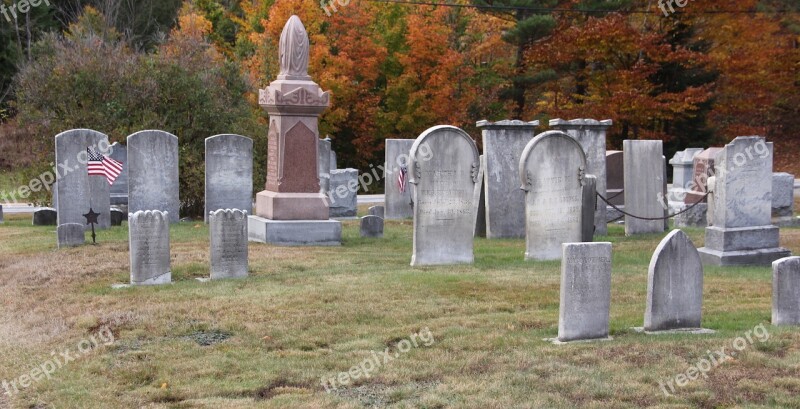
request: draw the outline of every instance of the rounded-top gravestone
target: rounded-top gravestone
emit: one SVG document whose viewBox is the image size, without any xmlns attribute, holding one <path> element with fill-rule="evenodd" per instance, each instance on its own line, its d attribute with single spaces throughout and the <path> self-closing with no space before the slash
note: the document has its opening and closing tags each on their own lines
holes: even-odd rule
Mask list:
<svg viewBox="0 0 800 409">
<path fill-rule="evenodd" d="M 250 213 L 253 199 L 253 139 L 238 135 L 226 134 L 211 137 L 205 140 L 205 218 L 207 222 L 210 212 L 222 209 L 240 209 Z"/>
<path fill-rule="evenodd" d="M 88 150 L 90 148 L 100 155 L 110 155 L 110 145 L 106 135 L 96 131 L 87 129 L 74 129 L 58 134 L 55 138 L 55 151 L 56 167 L 58 171 L 55 196 L 58 198 L 55 204 L 58 215 L 57 225 L 72 223 L 81 224 L 86 229 L 92 228 L 86 225 L 86 220 L 83 215 L 89 212 L 90 208 L 99 213 L 97 227 L 102 229 L 110 227 L 110 189 L 107 179 L 103 176 L 88 176 Z"/>
<path fill-rule="evenodd" d="M 128 193 L 129 213 L 135 213 L 140 211 L 157 210 L 168 213 L 171 223 L 177 223 L 180 219 L 178 143 L 177 137 L 164 131 L 154 130 L 146 130 L 129 135 L 127 140 L 129 179 Z"/>
</svg>

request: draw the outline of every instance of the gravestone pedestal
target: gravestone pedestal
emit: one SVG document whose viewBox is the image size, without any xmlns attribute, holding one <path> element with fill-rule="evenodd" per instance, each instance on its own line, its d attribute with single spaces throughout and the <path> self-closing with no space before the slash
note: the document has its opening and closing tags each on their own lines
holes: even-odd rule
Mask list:
<svg viewBox="0 0 800 409">
<path fill-rule="evenodd" d="M 775 260 L 790 256 L 790 251 L 779 246 L 779 228 L 771 224 L 771 213 L 772 169 L 773 159 L 772 144 L 759 137 L 738 137 L 716 155 L 715 163 L 716 173 L 713 184 L 713 203 L 709 203 L 709 215 L 713 206 L 713 225 L 706 228 L 705 246 L 699 250 L 704 265 L 769 265 Z"/>
<path fill-rule="evenodd" d="M 284 245 L 322 245 L 339 244 L 341 240 L 341 224 L 337 221 L 329 220 L 329 199 L 321 192 L 318 159 L 319 140 L 318 117 L 329 106 L 330 94 L 321 90 L 308 74 L 309 40 L 305 29 L 298 16 L 292 16 L 286 24 L 280 37 L 280 72 L 276 81 L 272 82 L 268 88 L 260 91 L 259 104 L 269 113 L 268 157 L 266 190 L 256 194 L 256 215 L 249 218 L 249 240 Z"/>
</svg>

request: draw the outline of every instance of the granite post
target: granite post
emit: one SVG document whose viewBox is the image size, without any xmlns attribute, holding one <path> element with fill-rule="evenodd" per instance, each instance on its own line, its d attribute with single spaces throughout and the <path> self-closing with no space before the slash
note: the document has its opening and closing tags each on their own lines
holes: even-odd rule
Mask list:
<svg viewBox="0 0 800 409">
<path fill-rule="evenodd" d="M 587 163 L 586 173 L 597 177 L 597 192 L 605 197 L 608 197 L 607 190 L 606 147 L 607 129 L 613 125 L 611 120 L 598 121 L 591 119 L 578 119 L 567 121 L 560 119 L 550 120 L 550 127 L 566 133 L 577 140 L 583 148 L 586 155 Z M 602 200 L 598 200 L 595 215 L 595 235 L 607 236 L 607 205 Z"/>
<path fill-rule="evenodd" d="M 535 130 L 539 125 L 539 121 L 527 122 L 516 120 L 505 120 L 497 122 L 490 122 L 485 120 L 477 123 L 477 127 L 482 130 L 483 156 L 485 162 L 484 177 L 486 220 L 486 237 L 490 239 L 501 238 L 522 238 L 526 235 L 525 222 L 525 193 L 519 189 L 517 182 L 520 178 L 519 171 L 519 164 L 522 152 L 535 135 Z"/>
</svg>

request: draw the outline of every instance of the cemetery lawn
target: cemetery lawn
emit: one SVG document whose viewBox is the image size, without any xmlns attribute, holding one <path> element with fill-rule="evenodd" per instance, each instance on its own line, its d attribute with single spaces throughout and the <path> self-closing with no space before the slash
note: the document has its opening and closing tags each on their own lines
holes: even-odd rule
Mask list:
<svg viewBox="0 0 800 409">
<path fill-rule="evenodd" d="M 360 239 L 356 221 L 346 221 L 342 248 L 284 248 L 258 244 L 250 245 L 250 279 L 203 283 L 194 279 L 208 276 L 208 229 L 201 223 L 182 223 L 171 228 L 173 285 L 113 290 L 111 285 L 129 281 L 127 226 L 99 232 L 99 245 L 56 251 L 55 227 L 30 227 L 30 216 L 8 215 L 0 229 L 0 380 L 31 383 L 12 396 L 0 395 L 0 408 L 350 408 L 373 407 L 412 408 L 635 408 L 800 407 L 800 328 L 771 327 L 771 268 L 706 268 L 703 326 L 718 331 L 712 335 L 642 335 L 630 329 L 643 324 L 648 263 L 663 234 L 625 238 L 622 226 L 613 226 L 606 240 L 614 243 L 611 319 L 612 341 L 555 346 L 542 340 L 557 336 L 559 305 L 560 262 L 523 262 L 524 240 L 476 240 L 476 264 L 465 266 L 410 268 L 412 222 L 388 222 L 384 239 Z M 771 335 L 763 344 L 754 335 L 741 353 L 666 397 L 660 388 L 713 351 L 726 347 L 762 323 Z M 320 378 L 333 378 L 377 354 L 382 359 L 386 347 L 395 358 L 349 386 L 327 393 Z M 78 344 L 105 328 L 112 329 L 116 342 L 79 354 Z M 428 327 L 436 342 L 400 354 L 398 343 Z M 43 379 L 38 368 L 66 349 L 78 357 Z M 800 228 L 782 229 L 782 245 L 800 254 Z M 699 248 L 703 241 L 703 229 L 686 230 Z"/>
</svg>

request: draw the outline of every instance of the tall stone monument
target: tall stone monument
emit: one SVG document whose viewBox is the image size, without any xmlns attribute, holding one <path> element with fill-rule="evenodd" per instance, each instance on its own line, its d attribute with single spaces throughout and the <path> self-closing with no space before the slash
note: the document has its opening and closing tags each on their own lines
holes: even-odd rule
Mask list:
<svg viewBox="0 0 800 409">
<path fill-rule="evenodd" d="M 412 266 L 469 263 L 474 262 L 473 241 L 475 226 L 475 207 L 473 202 L 475 186 L 478 182 L 480 163 L 477 147 L 468 134 L 459 128 L 448 126 L 437 126 L 427 130 L 417 138 L 410 152 L 409 172 L 412 178 L 408 181 L 413 187 L 416 200 L 414 208 Z"/>
<path fill-rule="evenodd" d="M 537 136 L 525 147 L 518 165 L 518 174 L 522 184 L 521 189 L 525 194 L 525 210 L 523 222 L 526 229 L 526 248 L 525 259 L 530 260 L 559 260 L 562 255 L 562 244 L 592 241 L 594 227 L 595 197 L 596 193 L 594 176 L 586 175 L 586 159 L 581 146 L 567 134 L 557 131 L 549 131 Z"/>
<path fill-rule="evenodd" d="M 309 40 L 305 28 L 297 16 L 292 16 L 285 25 L 279 41 L 280 71 L 276 81 L 272 82 L 268 88 L 260 91 L 259 104 L 269 113 L 267 176 L 266 189 L 256 195 L 256 215 L 249 218 L 249 239 L 255 241 L 286 245 L 338 245 L 341 241 L 341 222 L 329 220 L 329 204 L 325 195 L 321 193 L 318 166 L 319 133 L 318 117 L 329 106 L 330 94 L 321 90 L 308 74 Z"/>
<path fill-rule="evenodd" d="M 525 193 L 519 189 L 517 183 L 519 179 L 519 163 L 522 152 L 535 135 L 535 131 L 540 121 L 526 122 L 515 120 L 505 120 L 497 122 L 484 121 L 477 122 L 477 127 L 482 129 L 484 159 L 486 167 L 484 171 L 486 237 L 490 239 L 497 238 L 525 238 Z"/>
<path fill-rule="evenodd" d="M 709 265 L 769 265 L 775 260 L 790 256 L 790 251 L 779 246 L 779 228 L 773 225 L 771 220 L 773 151 L 772 144 L 757 136 L 737 137 L 715 156 L 715 172 L 713 187 L 713 202 L 708 205 L 713 207 L 713 226 L 706 227 L 705 246 L 699 250 L 703 263 Z"/>
<path fill-rule="evenodd" d="M 567 121 L 560 119 L 552 119 L 550 123 L 550 127 L 568 134 L 579 142 L 583 148 L 586 155 L 587 163 L 586 173 L 597 177 L 597 193 L 607 197 L 606 143 L 607 129 L 613 125 L 611 120 L 598 121 L 593 119 L 578 119 Z M 602 200 L 598 200 L 596 205 L 595 220 L 595 235 L 607 235 L 607 204 Z"/>
</svg>

